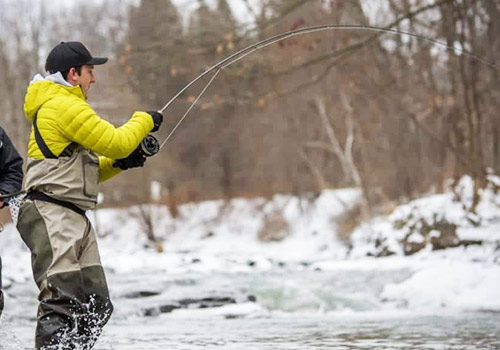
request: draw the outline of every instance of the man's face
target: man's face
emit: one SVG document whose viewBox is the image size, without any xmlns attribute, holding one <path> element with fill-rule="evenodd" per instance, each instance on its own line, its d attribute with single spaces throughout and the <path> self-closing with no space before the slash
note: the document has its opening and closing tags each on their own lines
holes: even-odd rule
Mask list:
<svg viewBox="0 0 500 350">
<path fill-rule="evenodd" d="M 94 66 L 92 65 L 83 65 L 81 70 L 81 74 L 79 76 L 76 72 L 75 75 L 76 75 L 75 80 L 76 84 L 81 86 L 84 93 L 87 98 L 89 90 L 91 84 L 95 83 L 96 81 L 93 70 L 94 70 Z"/>
</svg>

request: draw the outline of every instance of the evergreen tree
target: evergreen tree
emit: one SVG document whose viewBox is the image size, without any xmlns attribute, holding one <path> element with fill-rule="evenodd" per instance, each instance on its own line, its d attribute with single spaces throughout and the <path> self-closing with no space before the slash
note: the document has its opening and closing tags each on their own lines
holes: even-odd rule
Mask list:
<svg viewBox="0 0 500 350">
<path fill-rule="evenodd" d="M 209 8 L 204 0 L 199 0 L 199 8 L 191 14 L 188 31 L 191 44 L 203 48 L 205 53 L 213 53 L 216 51 L 220 54 L 220 47 L 233 49 L 233 39 L 236 28 L 236 22 L 229 6 L 226 0 L 218 0 L 217 8 L 213 10 Z"/>
<path fill-rule="evenodd" d="M 128 45 L 125 49 L 127 69 L 132 87 L 136 90 L 145 101 L 153 106 L 160 106 L 166 98 L 176 93 L 183 85 L 184 81 L 180 78 L 178 73 L 182 70 L 180 66 L 184 53 L 182 33 L 182 24 L 176 8 L 169 0 L 143 0 L 137 8 L 132 7 L 130 12 L 129 21 Z"/>
<path fill-rule="evenodd" d="M 236 22 L 232 13 L 231 9 L 228 4 L 227 0 L 218 0 L 217 8 L 217 12 L 219 17 L 219 23 L 221 30 L 227 34 L 235 32 L 236 27 Z"/>
<path fill-rule="evenodd" d="M 199 4 L 198 9 L 193 12 L 190 17 L 189 24 L 188 33 L 191 45 L 200 46 L 206 46 L 214 43 L 216 39 L 214 37 L 214 23 L 216 23 L 216 16 L 212 11 L 207 5 L 204 0 L 198 0 Z"/>
</svg>

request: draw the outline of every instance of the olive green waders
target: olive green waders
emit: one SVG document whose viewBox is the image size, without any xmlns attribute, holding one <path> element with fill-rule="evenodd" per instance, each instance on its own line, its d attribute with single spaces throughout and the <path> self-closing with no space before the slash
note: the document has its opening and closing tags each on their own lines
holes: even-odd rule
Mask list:
<svg viewBox="0 0 500 350">
<path fill-rule="evenodd" d="M 37 349 L 72 349 L 79 343 L 82 349 L 91 349 L 109 318 L 112 311 L 106 280 L 99 256 L 95 233 L 88 219 L 75 211 L 53 203 L 37 200 L 26 199 L 20 209 L 17 228 L 32 254 L 32 264 L 35 282 L 40 290 L 35 343 Z"/>
<path fill-rule="evenodd" d="M 17 226 L 22 238 L 31 251 L 33 272 L 35 281 L 40 290 L 35 343 L 37 349 L 91 349 L 111 315 L 112 306 L 103 269 L 101 265 L 94 229 L 85 214 L 85 210 L 94 209 L 97 202 L 99 175 L 99 160 L 97 154 L 75 143 L 69 144 L 59 156 L 53 154 L 41 136 L 37 126 L 37 117 L 34 118 L 33 127 L 37 144 L 45 158 L 37 159 L 29 157 L 26 161 L 26 172 L 23 185 L 27 195 L 20 207 Z"/>
</svg>

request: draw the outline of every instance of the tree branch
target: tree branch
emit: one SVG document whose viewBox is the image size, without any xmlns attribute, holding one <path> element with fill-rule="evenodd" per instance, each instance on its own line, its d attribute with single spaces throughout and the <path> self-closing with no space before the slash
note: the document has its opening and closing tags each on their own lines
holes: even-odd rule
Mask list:
<svg viewBox="0 0 500 350">
<path fill-rule="evenodd" d="M 320 56 L 301 64 L 282 71 L 271 74 L 272 77 L 279 77 L 301 69 L 304 69 L 322 62 L 329 59 L 341 56 L 352 54 L 367 45 L 371 43 L 376 39 L 384 34 L 383 32 L 373 34 L 365 40 L 342 49 Z M 390 29 L 397 26 L 403 21 L 417 16 L 424 12 L 454 1 L 455 0 L 443 0 L 436 3 L 425 6 L 407 14 L 399 18 L 385 27 L 385 29 Z"/>
</svg>

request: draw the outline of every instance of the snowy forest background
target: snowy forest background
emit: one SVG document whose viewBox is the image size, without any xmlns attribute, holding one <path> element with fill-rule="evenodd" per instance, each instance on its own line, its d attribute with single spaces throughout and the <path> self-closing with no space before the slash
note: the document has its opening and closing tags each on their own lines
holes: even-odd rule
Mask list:
<svg viewBox="0 0 500 350">
<path fill-rule="evenodd" d="M 157 181 L 162 189 L 160 201 L 168 205 L 174 215 L 178 204 L 211 199 L 270 197 L 277 193 L 311 197 L 327 188 L 359 187 L 363 194 L 358 216 L 388 213 L 396 204 L 428 193 L 441 192 L 451 179 L 457 181 L 464 174 L 470 175 L 475 185 L 475 209 L 488 172 L 500 173 L 499 71 L 466 56 L 414 38 L 361 31 L 333 31 L 293 38 L 262 50 L 223 71 L 186 121 L 159 155 L 149 160 L 147 167 L 129 172 L 101 186 L 104 196 L 102 206 L 120 206 L 151 201 L 150 182 Z M 89 101 L 100 115 L 118 125 L 124 122 L 134 110 L 159 109 L 179 90 L 204 70 L 236 51 L 261 39 L 289 30 L 321 24 L 349 24 L 372 25 L 417 33 L 472 52 L 496 63 L 500 48 L 500 0 L 386 0 L 376 1 L 350 0 L 241 0 L 238 5 L 246 10 L 246 18 L 236 18 L 227 0 L 185 2 L 178 6 L 167 0 L 129 1 L 82 1 L 62 2 L 1 0 L 0 5 L 0 105 L 2 112 L 2 124 L 24 156 L 30 127 L 22 112 L 23 97 L 28 83 L 35 73 L 43 72 L 44 60 L 50 48 L 61 41 L 82 40 L 94 55 L 108 55 L 111 62 L 96 69 L 98 83 L 91 88 Z M 203 85 L 199 83 L 179 98 L 166 113 L 166 120 L 158 136 L 161 141 L 177 122 Z"/>
</svg>

